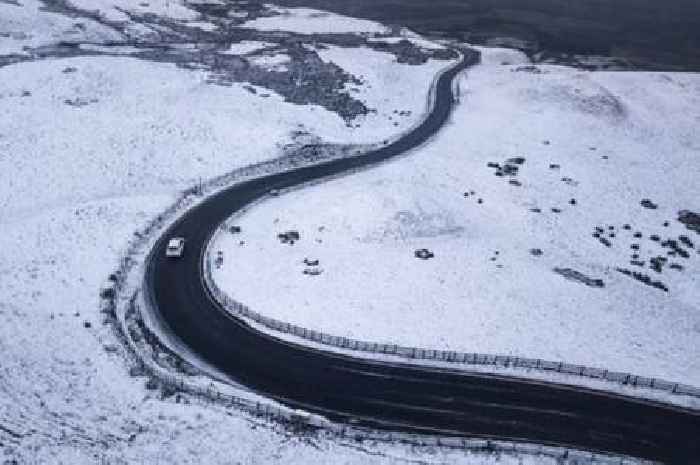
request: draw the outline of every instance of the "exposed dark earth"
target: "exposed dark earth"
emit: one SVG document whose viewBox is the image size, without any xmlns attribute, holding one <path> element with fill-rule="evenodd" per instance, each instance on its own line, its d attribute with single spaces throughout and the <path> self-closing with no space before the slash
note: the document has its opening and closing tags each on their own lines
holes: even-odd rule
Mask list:
<svg viewBox="0 0 700 465">
<path fill-rule="evenodd" d="M 130 19 L 130 27 L 121 22 L 107 20 L 93 12 L 76 8 L 61 0 L 46 0 L 44 9 L 75 18 L 75 27 L 80 30 L 81 20 L 98 22 L 119 35 L 121 39 L 96 43 L 62 41 L 56 45 L 38 47 L 28 50 L 29 55 L 21 54 L 0 55 L 0 67 L 24 61 L 81 56 L 124 56 L 124 47 L 129 47 L 128 56 L 158 62 L 172 63 L 186 69 L 205 70 L 209 75 L 209 82 L 220 85 L 230 85 L 235 82 L 249 83 L 248 90 L 264 98 L 270 94 L 256 91 L 255 86 L 274 91 L 290 103 L 318 105 L 339 115 L 351 126 L 355 117 L 376 111 L 351 95 L 346 86 L 363 84 L 362 77 L 351 75 L 332 62 L 323 61 L 316 51 L 331 45 L 343 47 L 365 47 L 393 54 L 398 62 L 413 65 L 424 64 L 428 59 L 449 60 L 457 58 L 455 52 L 448 49 L 432 49 L 422 48 L 407 40 L 390 43 L 369 40 L 357 34 L 301 34 L 279 31 L 266 32 L 240 26 L 245 22 L 258 18 L 279 15 L 269 5 L 258 2 L 215 4 L 183 2 L 188 7 L 202 14 L 201 20 L 213 23 L 216 27 L 210 31 L 164 16 L 123 11 Z M 239 55 L 225 53 L 231 45 L 244 41 L 257 41 L 267 43 L 261 49 Z M 256 63 L 254 57 L 270 57 L 283 53 L 290 59 L 281 67 L 272 68 Z M 78 99 L 64 101 L 67 105 L 81 107 L 94 102 Z M 134 24 L 144 27 L 138 33 L 134 33 Z"/>
</svg>

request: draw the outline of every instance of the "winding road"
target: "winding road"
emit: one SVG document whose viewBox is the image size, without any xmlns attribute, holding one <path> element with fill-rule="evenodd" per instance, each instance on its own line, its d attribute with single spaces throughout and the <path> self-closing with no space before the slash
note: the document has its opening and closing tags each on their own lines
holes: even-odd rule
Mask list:
<svg viewBox="0 0 700 465">
<path fill-rule="evenodd" d="M 260 332 L 231 315 L 210 296 L 202 280 L 202 254 L 210 237 L 222 221 L 273 189 L 282 189 L 380 162 L 419 146 L 438 131 L 448 119 L 455 101 L 452 91 L 453 79 L 467 67 L 478 62 L 478 53 L 465 49 L 462 61 L 439 77 L 434 88 L 434 107 L 422 123 L 400 139 L 373 152 L 246 181 L 228 188 L 188 211 L 161 237 L 149 257 L 145 279 L 155 307 L 170 330 L 190 348 L 232 378 L 258 392 L 293 407 L 319 413 L 335 421 L 353 420 L 374 428 L 438 434 L 521 440 L 588 450 L 623 454 L 675 464 L 700 463 L 700 412 L 588 389 L 502 376 L 360 359 L 326 352 L 280 340 Z M 169 260 L 164 257 L 165 240 L 173 236 L 187 237 L 187 252 L 181 260 Z"/>
</svg>

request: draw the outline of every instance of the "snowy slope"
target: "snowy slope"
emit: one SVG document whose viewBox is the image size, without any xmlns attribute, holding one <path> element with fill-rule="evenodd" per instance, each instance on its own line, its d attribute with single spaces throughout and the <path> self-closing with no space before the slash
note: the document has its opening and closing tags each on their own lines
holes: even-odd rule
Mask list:
<svg viewBox="0 0 700 465">
<path fill-rule="evenodd" d="M 150 52 L 155 30 L 167 33 L 169 27 L 184 25 L 212 30 L 196 11 L 176 1 L 115 1 L 55 3 L 51 11 L 34 0 L 0 3 L 0 252 L 0 462 L 9 464 L 240 463 L 401 463 L 417 459 L 432 462 L 494 463 L 499 457 L 364 443 L 355 443 L 295 435 L 230 409 L 207 405 L 185 394 L 162 399 L 160 391 L 146 389 L 147 378 L 129 370 L 122 347 L 100 312 L 100 289 L 119 263 L 135 232 L 160 213 L 184 188 L 249 164 L 284 156 L 286 147 L 298 140 L 298 130 L 311 142 L 372 143 L 395 135 L 398 130 L 386 117 L 369 118 L 353 129 L 339 115 L 317 105 L 296 105 L 264 87 L 252 94 L 245 81 L 220 84 L 212 81 L 212 69 Z M 434 67 L 399 65 L 388 59 L 360 87 L 383 84 L 401 66 L 418 88 L 415 99 L 424 102 Z M 221 55 L 257 54 L 258 49 L 222 42 Z M 62 41 L 87 44 L 69 51 L 56 45 Z M 150 14 L 157 14 L 159 23 L 147 23 Z M 131 15 L 145 15 L 137 22 L 131 22 Z M 135 36 L 142 47 L 131 46 Z M 419 113 L 405 120 L 418 121 Z M 511 456 L 506 463 L 520 463 Z"/>
<path fill-rule="evenodd" d="M 697 171 L 700 142 L 696 129 L 700 116 L 700 77 L 690 74 L 594 73 L 556 66 L 527 67 L 523 56 L 504 50 L 485 50 L 484 63 L 460 81 L 461 103 L 447 128 L 434 141 L 405 158 L 359 174 L 296 191 L 261 204 L 228 223 L 241 226 L 242 234 L 224 234 L 212 250 L 223 250 L 224 264 L 215 274 L 218 284 L 237 300 L 265 315 L 336 335 L 431 348 L 517 355 L 563 361 L 700 384 L 700 336 L 698 236 L 676 221 L 680 210 L 700 211 Z M 683 246 L 688 259 L 661 245 L 664 240 L 686 235 L 695 247 Z M 619 272 L 616 268 L 642 273 L 668 287 L 668 293 Z M 516 174 L 497 176 L 498 169 L 513 157 L 523 157 Z M 297 229 L 302 238 L 293 245 L 281 244 L 276 234 Z M 319 260 L 320 275 L 306 275 L 304 259 Z M 429 248 L 436 256 L 425 262 L 414 257 L 415 249 Z M 660 273 L 649 267 L 659 255 L 667 258 Z M 640 202 L 649 198 L 658 208 L 645 208 Z M 608 248 L 594 234 L 611 243 Z"/>
<path fill-rule="evenodd" d="M 279 15 L 254 19 L 245 23 L 245 27 L 251 27 L 263 31 L 286 31 L 304 34 L 327 33 L 375 33 L 380 34 L 390 32 L 388 27 L 373 21 L 359 19 L 308 8 L 282 8 L 275 7 L 271 8 Z"/>
</svg>

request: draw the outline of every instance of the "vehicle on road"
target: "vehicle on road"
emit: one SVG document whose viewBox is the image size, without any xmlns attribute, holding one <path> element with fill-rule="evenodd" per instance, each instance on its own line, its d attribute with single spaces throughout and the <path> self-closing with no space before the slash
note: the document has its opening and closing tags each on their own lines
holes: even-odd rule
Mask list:
<svg viewBox="0 0 700 465">
<path fill-rule="evenodd" d="M 184 252 L 185 239 L 181 237 L 174 237 L 169 240 L 165 250 L 166 257 L 174 258 L 178 258 L 183 256 Z"/>
</svg>

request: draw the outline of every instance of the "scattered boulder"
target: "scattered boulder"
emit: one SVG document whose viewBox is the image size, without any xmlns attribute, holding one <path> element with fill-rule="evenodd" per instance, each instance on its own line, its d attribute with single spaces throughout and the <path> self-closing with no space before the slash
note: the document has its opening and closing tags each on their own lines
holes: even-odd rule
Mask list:
<svg viewBox="0 0 700 465">
<path fill-rule="evenodd" d="M 553 271 L 561 275 L 566 279 L 578 282 L 590 287 L 601 288 L 605 287 L 604 281 L 601 279 L 593 278 L 589 277 L 582 273 L 578 271 L 574 270 L 570 268 L 560 268 L 558 267 L 553 269 Z"/>
<path fill-rule="evenodd" d="M 684 244 L 687 247 L 692 249 L 694 246 L 693 242 L 686 236 L 684 235 L 680 235 L 678 238 L 680 242 Z"/>
<path fill-rule="evenodd" d="M 658 207 L 658 205 L 654 203 L 649 199 L 643 199 L 640 203 L 641 206 L 648 209 L 657 209 Z"/>
<path fill-rule="evenodd" d="M 524 163 L 526 159 L 523 157 L 514 157 L 507 160 L 507 163 L 519 165 L 525 164 Z"/>
<path fill-rule="evenodd" d="M 434 253 L 427 249 L 423 248 L 424 249 L 419 249 L 414 252 L 414 256 L 419 259 L 426 260 L 434 257 Z"/>
<path fill-rule="evenodd" d="M 655 271 L 655 272 L 660 273 L 662 272 L 663 268 L 667 261 L 667 258 L 662 256 L 656 256 L 658 257 L 653 257 L 649 260 L 650 262 L 650 268 Z"/>
<path fill-rule="evenodd" d="M 686 228 L 699 234 L 700 234 L 700 214 L 687 210 L 683 210 L 678 213 L 678 221 L 684 224 Z"/>
<path fill-rule="evenodd" d="M 286 244 L 292 245 L 300 239 L 300 235 L 298 231 L 294 230 L 290 230 L 279 234 L 277 236 L 281 243 Z"/>
<path fill-rule="evenodd" d="M 317 276 L 323 273 L 323 269 L 316 267 L 310 267 L 312 268 L 307 268 L 303 270 L 303 274 L 311 276 Z"/>
<path fill-rule="evenodd" d="M 530 254 L 534 256 L 540 256 L 544 253 L 543 252 L 541 249 L 537 248 L 533 248 L 531 249 L 530 250 Z"/>
<path fill-rule="evenodd" d="M 665 284 L 660 281 L 655 281 L 651 279 L 651 277 L 640 272 L 632 271 L 627 269 L 621 268 L 616 268 L 617 271 L 627 276 L 629 276 L 644 284 L 664 291 L 665 292 L 669 292 L 668 288 Z"/>
</svg>

